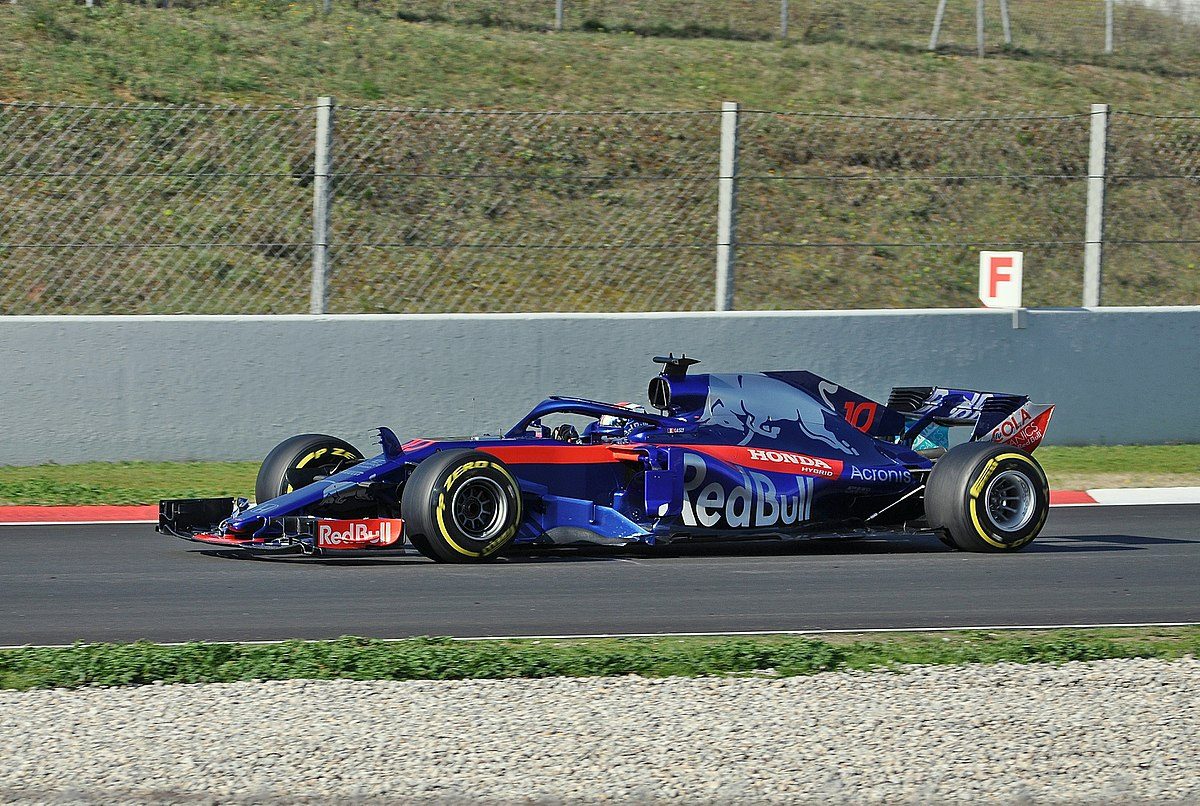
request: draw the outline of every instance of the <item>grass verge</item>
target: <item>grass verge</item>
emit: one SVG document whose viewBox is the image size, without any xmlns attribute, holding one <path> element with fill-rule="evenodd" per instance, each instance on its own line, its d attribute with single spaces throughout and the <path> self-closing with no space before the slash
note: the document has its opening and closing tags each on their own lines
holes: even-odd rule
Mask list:
<svg viewBox="0 0 1200 806">
<path fill-rule="evenodd" d="M 89 463 L 70 465 L 44 465 L 28 467 L 0 466 L 0 505 L 81 505 L 102 504 L 121 505 L 156 504 L 160 498 L 182 497 L 252 496 L 259 462 L 122 462 L 117 463 Z"/>
<path fill-rule="evenodd" d="M 155 504 L 163 497 L 251 496 L 259 464 L 255 462 L 189 462 L 175 463 L 125 462 L 21 467 L 0 466 L 0 505 L 71 505 L 104 504 L 120 505 Z M 1175 486 L 1200 485 L 1200 445 L 1047 447 L 1037 452 L 1054 489 L 1090 489 L 1098 487 Z"/>
<path fill-rule="evenodd" d="M 416 638 L 390 642 L 348 636 L 334 641 L 250 645 L 197 643 L 169 646 L 148 643 L 79 645 L 67 648 L 28 648 L 0 651 L 0 688 L 24 690 L 33 688 L 132 685 L 154 683 L 198 683 L 296 679 L 433 680 L 614 676 L 794 676 L 841 670 L 899 669 L 908 664 L 941 665 L 1008 662 L 1058 663 L 1116 658 L 1176 658 L 1200 654 L 1200 627 L 1003 633 L 976 632 L 895 634 L 879 639 L 858 635 L 819 639 L 794 636 L 572 640 L 457 641 L 447 638 Z"/>
<path fill-rule="evenodd" d="M 1118 487 L 1164 487 L 1200 485 L 1200 445 L 1184 445 L 1063 447 L 1049 446 L 1038 450 L 1036 454 L 1055 489 L 1088 489 Z"/>
</svg>

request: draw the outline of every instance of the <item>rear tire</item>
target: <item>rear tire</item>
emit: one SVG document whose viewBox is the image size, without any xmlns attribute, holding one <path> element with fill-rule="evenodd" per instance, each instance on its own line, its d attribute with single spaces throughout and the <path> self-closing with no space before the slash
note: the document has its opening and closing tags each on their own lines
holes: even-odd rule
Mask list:
<svg viewBox="0 0 1200 806">
<path fill-rule="evenodd" d="M 305 434 L 292 437 L 277 445 L 266 457 L 257 476 L 255 487 L 255 501 L 260 504 L 352 466 L 362 461 L 364 456 L 347 442 L 332 436 L 317 434 Z"/>
<path fill-rule="evenodd" d="M 925 512 L 930 526 L 940 532 L 943 542 L 961 550 L 976 552 L 1000 552 L 1020 550 L 1033 541 L 1044 526 L 1049 510 L 1049 486 L 1042 468 L 1028 452 L 1005 444 L 989 442 L 973 442 L 954 447 L 934 465 L 925 494 Z"/>
<path fill-rule="evenodd" d="M 406 482 L 401 498 L 401 509 L 407 538 L 421 553 L 435 561 L 453 563 L 481 562 L 492 559 L 514 539 L 523 519 L 522 499 L 519 484 L 503 462 L 485 453 L 466 449 L 456 449 L 437 453 L 419 463 Z"/>
</svg>

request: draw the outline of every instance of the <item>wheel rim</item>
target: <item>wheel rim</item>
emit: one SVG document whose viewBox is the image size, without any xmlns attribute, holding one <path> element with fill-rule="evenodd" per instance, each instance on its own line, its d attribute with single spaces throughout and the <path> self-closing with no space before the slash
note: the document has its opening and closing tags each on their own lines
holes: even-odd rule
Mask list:
<svg viewBox="0 0 1200 806">
<path fill-rule="evenodd" d="M 997 475 L 989 484 L 985 493 L 987 516 L 994 526 L 1003 531 L 1014 532 L 1024 528 L 1033 518 L 1036 499 L 1033 482 L 1024 474 L 1015 470 L 1006 470 Z"/>
<path fill-rule="evenodd" d="M 466 481 L 454 492 L 451 504 L 451 513 L 455 524 L 462 533 L 472 540 L 483 541 L 491 540 L 503 530 L 508 514 L 508 500 L 501 485 L 492 479 L 484 477 L 476 477 Z"/>
</svg>

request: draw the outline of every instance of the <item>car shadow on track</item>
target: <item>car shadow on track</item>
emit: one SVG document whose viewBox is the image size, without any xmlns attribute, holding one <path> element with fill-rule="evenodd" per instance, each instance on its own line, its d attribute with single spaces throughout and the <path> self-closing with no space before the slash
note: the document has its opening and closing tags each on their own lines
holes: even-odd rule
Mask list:
<svg viewBox="0 0 1200 806">
<path fill-rule="evenodd" d="M 848 539 L 843 537 L 778 540 L 682 542 L 667 546 L 635 546 L 615 547 L 585 546 L 510 549 L 497 559 L 502 564 L 523 564 L 652 561 L 662 559 L 789 556 L 804 557 L 940 554 L 951 556 L 970 556 L 949 549 L 934 536 L 927 534 L 898 534 Z M 1044 536 L 1020 553 L 1025 554 L 1137 551 L 1156 545 L 1200 543 L 1196 540 L 1115 534 L 1078 536 Z M 338 567 L 436 565 L 411 548 L 407 554 L 382 556 L 365 554 L 313 557 L 294 555 L 265 555 L 223 550 L 199 550 L 203 555 L 231 559 Z"/>
<path fill-rule="evenodd" d="M 1137 550 L 1156 545 L 1200 544 L 1200 540 L 1121 534 L 1105 534 L 1101 535 L 1044 535 L 1034 542 L 1026 551 L 1070 551 L 1074 552 L 1085 551 Z"/>
</svg>

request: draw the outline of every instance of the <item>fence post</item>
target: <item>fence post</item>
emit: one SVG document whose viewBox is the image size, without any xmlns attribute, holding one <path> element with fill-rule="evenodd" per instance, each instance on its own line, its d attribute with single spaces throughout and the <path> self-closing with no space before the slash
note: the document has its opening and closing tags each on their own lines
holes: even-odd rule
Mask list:
<svg viewBox="0 0 1200 806">
<path fill-rule="evenodd" d="M 556 0 L 555 11 L 555 31 L 563 31 L 564 11 L 564 0 Z"/>
<path fill-rule="evenodd" d="M 328 253 L 329 243 L 329 225 L 331 145 L 333 99 L 328 96 L 320 96 L 317 102 L 317 108 L 313 192 L 313 246 L 310 300 L 310 314 L 325 314 L 327 295 L 326 285 L 329 267 Z"/>
<path fill-rule="evenodd" d="M 739 104 L 735 102 L 723 102 L 721 115 L 718 190 L 717 252 L 715 307 L 716 311 L 728 311 L 734 308 L 734 279 L 736 236 L 738 151 L 738 128 Z"/>
<path fill-rule="evenodd" d="M 936 51 L 947 3 L 947 0 L 940 0 L 936 12 L 928 49 L 931 51 Z"/>
<path fill-rule="evenodd" d="M 780 39 L 788 39 L 789 9 L 789 4 L 788 0 L 781 0 L 780 21 Z"/>
<path fill-rule="evenodd" d="M 1101 304 L 1103 257 L 1107 138 L 1110 114 L 1110 107 L 1106 104 L 1092 104 L 1090 119 L 1090 136 L 1085 237 L 1083 307 L 1095 307 Z"/>
<path fill-rule="evenodd" d="M 1105 7 L 1105 54 L 1111 54 L 1114 52 L 1114 0 L 1106 0 Z"/>
<path fill-rule="evenodd" d="M 1012 37 L 1011 22 L 1009 10 L 1008 0 L 999 0 L 1000 9 L 1004 39 L 1006 46 L 1012 46 Z"/>
<path fill-rule="evenodd" d="M 977 51 L 979 57 L 985 57 L 985 36 L 984 27 L 985 19 L 984 15 L 985 11 L 985 0 L 977 0 L 976 7 L 976 25 Z"/>
</svg>

